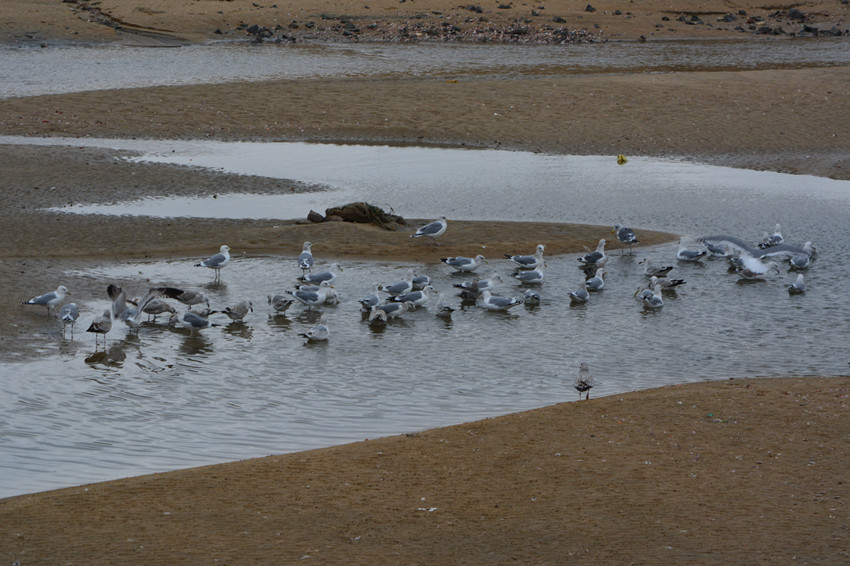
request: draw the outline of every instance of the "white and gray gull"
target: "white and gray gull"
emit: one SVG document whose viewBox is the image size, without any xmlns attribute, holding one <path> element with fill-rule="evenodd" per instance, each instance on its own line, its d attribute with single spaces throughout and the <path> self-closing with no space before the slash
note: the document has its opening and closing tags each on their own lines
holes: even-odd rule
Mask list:
<svg viewBox="0 0 850 566">
<path fill-rule="evenodd" d="M 220 270 L 230 263 L 230 248 L 226 245 L 222 245 L 219 252 L 200 262 L 194 265 L 197 267 L 206 267 L 214 270 L 215 274 L 215 280 L 220 280 Z"/>
</svg>

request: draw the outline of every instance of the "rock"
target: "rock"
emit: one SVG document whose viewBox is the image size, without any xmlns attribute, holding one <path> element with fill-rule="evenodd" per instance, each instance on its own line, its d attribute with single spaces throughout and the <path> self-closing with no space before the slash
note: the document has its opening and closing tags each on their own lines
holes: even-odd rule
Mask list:
<svg viewBox="0 0 850 566">
<path fill-rule="evenodd" d="M 796 8 L 791 8 L 788 12 L 788 17 L 793 20 L 804 20 L 806 16 L 802 11 Z"/>
<path fill-rule="evenodd" d="M 319 223 L 324 221 L 325 219 L 322 215 L 315 211 L 311 209 L 307 216 L 307 220 L 314 223 Z"/>
<path fill-rule="evenodd" d="M 388 230 L 396 230 L 401 226 L 407 225 L 405 221 L 401 216 L 386 212 L 380 208 L 364 202 L 353 202 L 340 207 L 328 208 L 325 212 L 325 221 L 333 220 L 337 219 L 350 222 L 372 224 Z"/>
<path fill-rule="evenodd" d="M 595 12 L 596 10 L 597 9 L 590 4 L 588 4 L 585 9 L 586 12 Z"/>
</svg>

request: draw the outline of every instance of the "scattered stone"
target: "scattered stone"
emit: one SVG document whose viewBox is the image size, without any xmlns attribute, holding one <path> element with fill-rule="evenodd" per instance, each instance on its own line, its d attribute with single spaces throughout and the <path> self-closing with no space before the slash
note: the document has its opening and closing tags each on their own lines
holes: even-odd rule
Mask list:
<svg viewBox="0 0 850 566">
<path fill-rule="evenodd" d="M 590 4 L 588 4 L 585 9 L 586 12 L 591 12 L 591 13 L 596 11 L 596 8 L 594 7 Z"/>
<path fill-rule="evenodd" d="M 325 219 L 321 214 L 311 209 L 307 216 L 307 220 L 314 223 L 322 223 Z"/>
</svg>

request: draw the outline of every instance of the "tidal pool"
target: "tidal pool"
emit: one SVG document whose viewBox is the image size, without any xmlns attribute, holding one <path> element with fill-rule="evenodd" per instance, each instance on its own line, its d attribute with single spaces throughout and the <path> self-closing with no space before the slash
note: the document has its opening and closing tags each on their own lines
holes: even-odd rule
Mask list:
<svg viewBox="0 0 850 566">
<path fill-rule="evenodd" d="M 327 186 L 333 205 L 354 196 L 393 208 L 404 216 L 580 222 L 608 225 L 623 222 L 634 227 L 697 235 L 725 232 L 755 243 L 779 221 L 789 243 L 814 242 L 820 254 L 806 275 L 810 290 L 804 296 L 790 296 L 785 289 L 795 276 L 785 265 L 765 282 L 741 283 L 722 260 L 676 264 L 674 244 L 610 257 L 606 288 L 585 305 L 572 308 L 566 298 L 581 277 L 575 255 L 549 257 L 540 307 L 522 306 L 507 314 L 461 306 L 453 284 L 465 279 L 444 266 L 378 262 L 345 262 L 336 286 L 342 302 L 322 309 L 330 318 L 331 340 L 307 346 L 299 335 L 321 315 L 295 306 L 284 316 L 273 314 L 264 297 L 291 288 L 300 272 L 292 257 L 235 257 L 216 285 L 209 270 L 193 267 L 196 258 L 100 265 L 61 274 L 69 288 L 82 279 L 119 283 L 136 295 L 152 285 L 167 284 L 205 291 L 216 308 L 251 298 L 255 311 L 240 325 L 213 314 L 217 326 L 192 335 L 157 324 L 145 324 L 136 335 L 116 326 L 107 339 L 126 356 L 116 363 L 93 359 L 94 339 L 80 330 L 109 304 L 106 296 L 75 297 L 84 312 L 74 340 L 62 337 L 61 326 L 46 326 L 37 358 L 0 364 L 0 447 L 0 496 L 183 467 L 322 446 L 472 420 L 578 398 L 571 385 L 580 361 L 587 361 L 598 381 L 592 397 L 696 380 L 767 376 L 846 375 L 850 321 L 846 217 L 850 202 L 850 183 L 812 177 L 753 172 L 674 161 L 635 159 L 620 167 L 613 156 L 579 158 L 517 152 L 299 144 L 224 144 L 197 142 L 97 140 L 30 140 L 34 143 L 100 144 L 127 152 L 122 158 L 215 168 L 230 172 L 286 178 Z M 442 320 L 427 306 L 381 328 L 363 321 L 357 301 L 374 283 L 398 281 L 410 267 L 431 276 L 440 296 L 458 308 L 451 320 Z M 645 311 L 632 295 L 646 280 L 638 262 L 642 257 L 677 265 L 671 275 L 688 281 L 659 311 Z M 503 253 L 530 253 L 534 250 L 470 249 L 491 259 L 478 274 L 501 273 L 500 295 L 522 295 Z M 125 204 L 81 212 L 127 213 Z M 284 202 L 291 195 L 264 195 Z M 316 258 L 325 267 L 331 258 Z"/>
</svg>

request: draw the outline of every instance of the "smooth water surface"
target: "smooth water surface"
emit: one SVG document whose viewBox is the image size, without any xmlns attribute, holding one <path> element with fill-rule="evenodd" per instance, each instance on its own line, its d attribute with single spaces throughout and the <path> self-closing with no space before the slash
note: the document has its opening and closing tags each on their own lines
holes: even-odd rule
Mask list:
<svg viewBox="0 0 850 566">
<path fill-rule="evenodd" d="M 759 40 L 675 41 L 636 43 L 603 43 L 560 46 L 542 45 L 391 44 L 254 45 L 245 43 L 216 43 L 170 48 L 159 48 L 104 45 L 86 47 L 0 48 L 0 98 L 110 89 L 263 80 L 391 75 L 453 77 L 484 75 L 506 76 L 629 71 L 660 72 L 702 69 L 711 70 L 790 68 L 850 64 L 850 51 L 847 38 Z"/>
<path fill-rule="evenodd" d="M 214 314 L 218 326 L 193 336 L 158 323 L 143 326 L 136 336 L 118 327 L 108 337 L 127 357 L 116 364 L 91 359 L 94 337 L 79 330 L 73 340 L 63 339 L 60 326 L 48 323 L 33 339 L 41 344 L 37 359 L 0 364 L 0 443 L 0 496 L 131 475 L 328 445 L 466 421 L 577 398 L 571 384 L 580 361 L 588 361 L 598 381 L 594 396 L 698 380 L 758 376 L 845 375 L 850 321 L 847 212 L 850 208 L 850 183 L 812 177 L 762 173 L 668 161 L 635 159 L 620 167 L 612 157 L 581 158 L 513 152 L 284 144 L 186 144 L 107 140 L 108 147 L 128 146 L 127 159 L 185 163 L 326 184 L 332 197 L 360 195 L 410 217 L 563 221 L 611 225 L 622 221 L 634 227 L 692 234 L 728 233 L 755 243 L 779 221 L 789 243 L 815 242 L 820 255 L 806 275 L 810 290 L 805 296 L 789 296 L 785 287 L 795 276 L 786 267 L 763 282 L 741 283 L 721 259 L 677 266 L 671 275 L 689 281 L 660 311 L 645 311 L 632 295 L 646 280 L 637 261 L 646 256 L 675 264 L 675 243 L 610 258 L 606 288 L 585 306 L 571 307 L 565 299 L 581 277 L 575 255 L 549 258 L 540 307 L 522 306 L 508 314 L 487 312 L 475 306 L 461 308 L 446 322 L 425 307 L 381 328 L 364 323 L 356 301 L 373 283 L 398 281 L 410 267 L 431 276 L 443 299 L 460 308 L 453 284 L 463 279 L 444 265 L 348 262 L 335 285 L 342 303 L 320 309 L 330 315 L 331 341 L 307 346 L 300 336 L 320 315 L 295 306 L 284 316 L 274 316 L 264 297 L 291 288 L 300 272 L 294 262 L 299 249 L 284 257 L 235 257 L 216 285 L 209 270 L 191 266 L 199 258 L 176 258 L 172 261 L 101 265 L 60 275 L 69 288 L 82 278 L 121 283 L 132 294 L 142 294 L 148 286 L 166 284 L 203 290 L 216 308 L 251 298 L 256 310 L 240 325 Z M 502 253 L 530 253 L 534 250 L 470 249 L 491 259 L 479 274 L 501 273 L 500 295 L 521 295 Z M 75 298 L 82 308 L 81 327 L 109 304 L 105 295 Z M 280 170 L 252 168 L 272 161 Z M 317 168 L 311 160 L 330 162 L 334 167 Z M 21 316 L 44 316 L 29 310 Z"/>
</svg>

